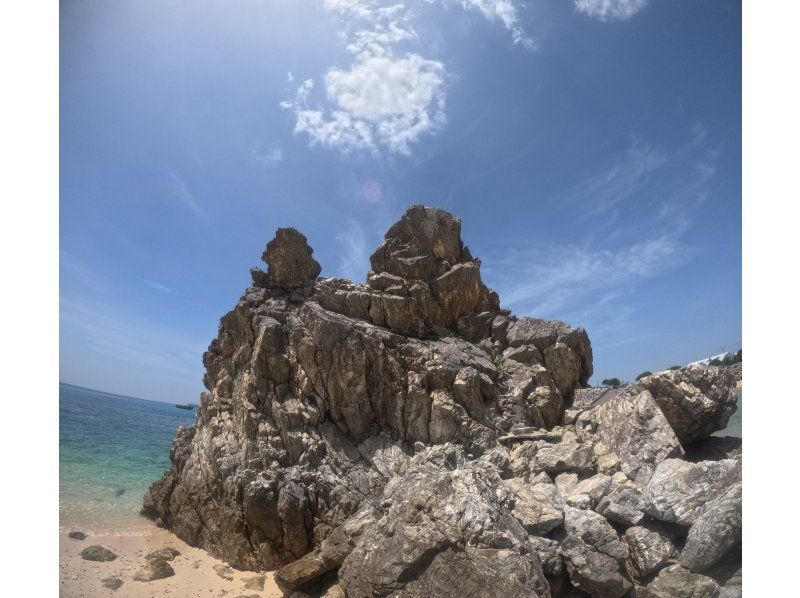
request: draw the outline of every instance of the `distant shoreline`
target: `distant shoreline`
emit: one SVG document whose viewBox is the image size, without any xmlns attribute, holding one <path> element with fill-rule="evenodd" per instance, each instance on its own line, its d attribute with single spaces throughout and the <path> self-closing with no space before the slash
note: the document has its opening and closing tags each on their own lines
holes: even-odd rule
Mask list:
<svg viewBox="0 0 800 598">
<path fill-rule="evenodd" d="M 118 398 L 146 401 L 148 402 L 168 405 L 173 403 L 166 401 L 161 401 L 126 395 L 91 388 L 59 381 L 59 385 L 96 393 L 107 395 Z"/>
</svg>

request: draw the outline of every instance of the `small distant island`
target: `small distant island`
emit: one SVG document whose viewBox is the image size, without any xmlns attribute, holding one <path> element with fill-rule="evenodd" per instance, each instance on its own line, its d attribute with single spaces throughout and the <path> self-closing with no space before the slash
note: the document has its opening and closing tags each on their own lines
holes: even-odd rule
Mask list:
<svg viewBox="0 0 800 598">
<path fill-rule="evenodd" d="M 193 403 L 187 403 L 185 404 L 175 404 L 175 407 L 182 409 L 191 410 L 193 410 L 198 407 L 198 405 Z"/>
</svg>

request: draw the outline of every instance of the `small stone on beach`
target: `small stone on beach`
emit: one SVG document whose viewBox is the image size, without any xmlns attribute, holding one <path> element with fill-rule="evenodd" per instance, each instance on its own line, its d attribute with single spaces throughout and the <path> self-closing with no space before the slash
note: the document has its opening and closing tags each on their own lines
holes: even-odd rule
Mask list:
<svg viewBox="0 0 800 598">
<path fill-rule="evenodd" d="M 85 560 L 104 562 L 112 561 L 117 558 L 117 555 L 105 548 L 99 545 L 93 545 L 86 548 L 80 553 L 82 558 Z"/>
<path fill-rule="evenodd" d="M 167 561 L 172 561 L 175 557 L 180 555 L 179 551 L 172 547 L 165 547 L 160 549 L 152 551 L 145 556 L 146 559 L 149 560 L 157 559 Z"/>
<path fill-rule="evenodd" d="M 229 581 L 233 581 L 233 571 L 229 566 L 218 564 L 213 566 L 214 571 L 221 577 Z"/>
<path fill-rule="evenodd" d="M 69 538 L 77 540 L 84 540 L 87 536 L 84 532 L 75 530 L 76 531 L 70 531 L 68 535 Z"/>
<path fill-rule="evenodd" d="M 266 577 L 264 575 L 260 575 L 247 579 L 245 583 L 245 589 L 250 590 L 254 590 L 263 591 Z"/>
<path fill-rule="evenodd" d="M 146 582 L 173 576 L 175 573 L 173 569 L 168 562 L 162 559 L 155 558 L 153 559 L 148 559 L 146 565 L 135 574 L 134 580 L 139 581 Z"/>
<path fill-rule="evenodd" d="M 101 581 L 103 586 L 112 590 L 115 591 L 123 585 L 123 581 L 118 577 L 109 577 L 101 579 Z"/>
</svg>

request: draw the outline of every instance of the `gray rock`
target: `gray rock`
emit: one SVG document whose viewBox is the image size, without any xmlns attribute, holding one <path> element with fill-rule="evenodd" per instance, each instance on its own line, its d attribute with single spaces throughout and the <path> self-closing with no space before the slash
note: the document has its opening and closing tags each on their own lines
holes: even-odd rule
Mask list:
<svg viewBox="0 0 800 598">
<path fill-rule="evenodd" d="M 134 574 L 134 581 L 147 582 L 166 578 L 175 575 L 174 570 L 169 563 L 165 560 L 157 558 L 147 559 L 145 565 Z"/>
<path fill-rule="evenodd" d="M 665 417 L 649 392 L 637 392 L 626 390 L 611 399 L 584 412 L 578 417 L 575 426 L 582 438 L 593 438 L 615 454 L 626 465 L 625 472 L 633 479 L 638 478 L 642 484 L 646 482 L 656 464 L 667 458 L 683 455 L 682 447 Z"/>
<path fill-rule="evenodd" d="M 414 458 L 415 465 L 403 476 L 390 481 L 384 493 L 391 505 L 385 515 L 368 527 L 360 543 L 344 561 L 339 572 L 339 581 L 347 596 L 385 595 L 461 597 L 469 595 L 520 596 L 549 596 L 549 588 L 534 547 L 530 545 L 527 533 L 509 510 L 513 498 L 492 467 L 484 463 L 471 462 L 450 471 L 431 465 L 427 455 L 421 454 Z"/>
<path fill-rule="evenodd" d="M 626 562 L 629 557 L 627 546 L 622 542 L 615 531 L 603 517 L 594 512 L 567 508 L 565 512 L 565 524 L 567 535 L 560 547 L 572 584 L 596 598 L 618 598 L 628 592 L 633 586 L 632 580 L 626 566 Z"/>
<path fill-rule="evenodd" d="M 120 588 L 123 584 L 123 580 L 115 576 L 104 578 L 101 579 L 102 586 L 109 589 L 115 591 Z"/>
<path fill-rule="evenodd" d="M 650 392 L 666 417 L 681 443 L 686 444 L 707 438 L 714 432 L 725 428 L 730 416 L 737 408 L 736 379 L 725 367 L 707 366 L 690 366 L 682 369 L 659 372 L 640 379 L 635 386 Z"/>
<path fill-rule="evenodd" d="M 646 598 L 718 598 L 720 591 L 718 584 L 704 575 L 693 573 L 678 565 L 673 565 L 660 571 L 658 575 L 646 588 Z"/>
<path fill-rule="evenodd" d="M 68 533 L 68 537 L 72 539 L 79 540 L 84 540 L 87 536 L 84 532 L 75 530 L 76 531 L 71 531 Z"/>
<path fill-rule="evenodd" d="M 101 562 L 106 562 L 115 560 L 118 556 L 111 551 L 99 545 L 92 545 L 81 551 L 81 557 L 85 560 Z"/>
<path fill-rule="evenodd" d="M 615 523 L 626 526 L 632 526 L 637 524 L 642 520 L 643 516 L 644 503 L 641 492 L 637 488 L 632 485 L 615 485 L 608 494 L 605 494 L 598 503 L 595 510 L 609 520 Z"/>
<path fill-rule="evenodd" d="M 543 471 L 548 473 L 573 472 L 582 472 L 589 471 L 592 466 L 592 448 L 588 446 L 568 441 L 563 441 L 555 444 L 543 442 L 539 445 L 532 459 L 531 470 L 535 472 Z"/>
<path fill-rule="evenodd" d="M 645 512 L 656 519 L 685 526 L 692 526 L 703 512 L 706 504 L 721 496 L 733 485 L 741 481 L 741 460 L 704 461 L 696 464 L 676 459 L 668 459 L 657 467 L 644 492 Z"/>
<path fill-rule="evenodd" d="M 557 489 L 561 495 L 565 497 L 573 493 L 574 490 L 577 486 L 579 479 L 577 474 L 572 472 L 563 472 L 556 475 L 554 482 Z"/>
<path fill-rule="evenodd" d="M 149 560 L 153 559 L 157 559 L 167 561 L 172 561 L 175 557 L 180 555 L 180 552 L 176 549 L 172 547 L 166 547 L 152 551 L 144 557 Z"/>
<path fill-rule="evenodd" d="M 563 504 L 552 483 L 528 484 L 518 478 L 503 480 L 504 485 L 514 493 L 514 506 L 511 514 L 519 521 L 529 534 L 536 535 L 543 535 L 560 526 L 563 522 Z"/>
<path fill-rule="evenodd" d="M 706 504 L 703 511 L 689 531 L 681 556 L 681 565 L 695 572 L 703 572 L 715 564 L 732 548 L 741 542 L 742 534 L 742 483 L 736 483 L 720 496 Z"/>
<path fill-rule="evenodd" d="M 678 560 L 679 552 L 668 533 L 656 527 L 635 526 L 626 530 L 622 537 L 623 541 L 627 544 L 631 559 L 641 579 L 660 569 L 669 563 Z"/>
<path fill-rule="evenodd" d="M 612 486 L 612 478 L 604 473 L 600 473 L 578 482 L 570 493 L 573 495 L 588 495 L 593 504 L 597 504 L 606 494 Z"/>
<path fill-rule="evenodd" d="M 258 575 L 245 580 L 245 589 L 250 590 L 258 590 L 259 592 L 263 591 L 266 579 L 266 575 Z"/>
<path fill-rule="evenodd" d="M 460 238 L 461 222 L 444 210 L 414 204 L 387 232 L 383 242 L 370 258 L 372 270 L 377 273 L 385 272 L 404 279 L 430 282 L 457 264 L 465 261 L 464 246 Z"/>
<path fill-rule="evenodd" d="M 299 287 L 314 281 L 319 275 L 321 271 L 321 266 L 312 256 L 312 250 L 308 245 L 306 237 L 294 228 L 278 228 L 275 237 L 268 244 L 261 258 L 270 266 L 263 281 L 268 288 L 289 289 Z M 257 277 L 253 276 L 255 283 Z"/>
<path fill-rule="evenodd" d="M 339 567 L 347 556 L 351 552 L 353 547 L 346 527 L 341 526 L 331 532 L 321 543 L 319 547 L 295 561 L 283 567 L 276 572 L 274 578 L 278 586 L 287 594 L 291 591 L 308 587 L 319 582 L 325 574 Z"/>
<path fill-rule="evenodd" d="M 215 564 L 212 568 L 216 572 L 218 576 L 228 581 L 233 581 L 233 571 L 230 567 L 223 565 L 219 564 Z"/>
</svg>

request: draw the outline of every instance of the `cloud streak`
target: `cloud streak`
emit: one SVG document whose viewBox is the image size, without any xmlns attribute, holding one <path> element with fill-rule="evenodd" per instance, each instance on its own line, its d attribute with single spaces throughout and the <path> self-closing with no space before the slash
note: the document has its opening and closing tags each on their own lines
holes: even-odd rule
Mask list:
<svg viewBox="0 0 800 598">
<path fill-rule="evenodd" d="M 604 22 L 608 22 L 628 20 L 647 6 L 650 0 L 574 0 L 574 4 L 577 11 L 586 15 Z"/>
<path fill-rule="evenodd" d="M 626 300 L 643 284 L 681 266 L 697 252 L 682 239 L 692 222 L 697 209 L 711 190 L 716 171 L 717 151 L 707 147 L 705 128 L 695 128 L 689 143 L 670 152 L 637 138 L 607 166 L 580 176 L 577 184 L 558 196 L 556 204 L 567 211 L 591 216 L 591 226 L 578 244 L 568 245 L 501 247 L 485 257 L 484 270 L 486 280 L 498 290 L 506 307 L 520 313 L 579 322 L 594 326 L 594 332 L 612 327 L 618 331 L 633 312 Z"/>
<path fill-rule="evenodd" d="M 180 203 L 200 217 L 205 217 L 205 212 L 196 199 L 192 191 L 180 175 L 171 169 L 166 169 L 165 173 L 167 188 L 169 193 L 173 198 L 178 200 Z"/>
</svg>

